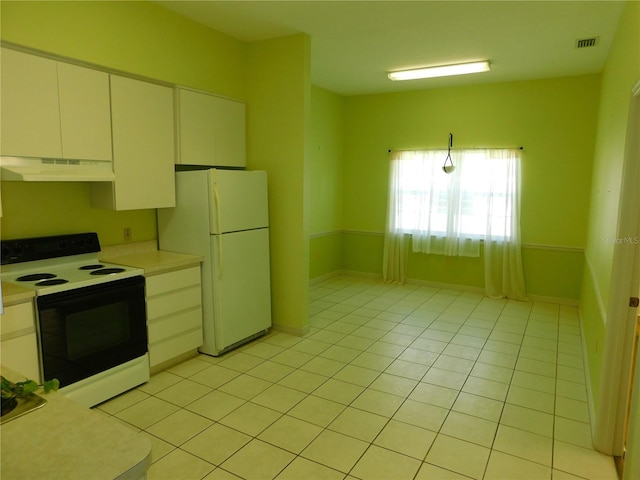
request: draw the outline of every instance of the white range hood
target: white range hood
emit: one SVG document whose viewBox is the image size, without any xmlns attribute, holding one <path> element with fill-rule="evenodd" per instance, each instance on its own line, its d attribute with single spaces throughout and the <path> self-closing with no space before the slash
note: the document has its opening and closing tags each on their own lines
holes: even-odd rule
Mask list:
<svg viewBox="0 0 640 480">
<path fill-rule="evenodd" d="M 13 157 L 2 156 L 0 160 L 0 180 L 7 181 L 50 182 L 67 182 L 71 181 L 84 182 L 113 182 L 115 178 L 112 167 L 112 162 L 107 161 L 70 160 L 64 159 Z"/>
</svg>

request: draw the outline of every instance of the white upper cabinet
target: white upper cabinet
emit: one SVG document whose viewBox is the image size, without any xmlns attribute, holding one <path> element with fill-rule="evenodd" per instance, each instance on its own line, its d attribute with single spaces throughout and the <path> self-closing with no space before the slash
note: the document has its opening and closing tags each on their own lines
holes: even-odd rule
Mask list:
<svg viewBox="0 0 640 480">
<path fill-rule="evenodd" d="M 69 64 L 58 62 L 58 85 L 60 104 L 60 115 L 63 158 L 73 159 L 112 160 L 110 103 L 109 86 L 109 77 L 106 73 Z"/>
<path fill-rule="evenodd" d="M 175 151 L 174 134 L 174 97 L 172 88 L 119 76 L 111 75 L 112 138 L 113 146 L 113 163 L 116 180 L 112 183 L 103 182 L 92 185 L 92 203 L 93 207 L 122 210 L 163 208 L 175 206 L 175 191 L 174 158 Z"/>
<path fill-rule="evenodd" d="M 246 168 L 246 105 L 242 102 L 182 88 L 177 88 L 177 132 L 178 150 L 176 163 L 187 165 L 221 166 Z"/>
<path fill-rule="evenodd" d="M 55 61 L 3 48 L 1 52 L 1 153 L 8 156 L 49 157 L 58 158 L 62 156 L 57 80 L 57 69 Z"/>
<path fill-rule="evenodd" d="M 2 65 L 1 92 L 1 154 L 8 156 L 57 158 L 108 161 L 112 160 L 109 93 L 109 77 L 106 73 L 8 49 L 2 47 L 1 60 Z"/>
</svg>

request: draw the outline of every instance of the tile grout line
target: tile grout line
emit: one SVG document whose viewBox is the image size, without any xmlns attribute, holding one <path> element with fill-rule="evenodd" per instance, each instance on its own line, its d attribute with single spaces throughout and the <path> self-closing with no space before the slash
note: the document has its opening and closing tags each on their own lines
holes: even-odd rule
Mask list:
<svg viewBox="0 0 640 480">
<path fill-rule="evenodd" d="M 406 313 L 401 313 L 395 312 L 394 314 L 402 315 L 402 319 L 397 321 L 392 321 L 397 325 L 389 330 L 382 330 L 386 332 L 383 336 L 376 339 L 369 339 L 366 337 L 358 337 L 372 340 L 373 343 L 364 349 L 358 349 L 358 355 L 349 361 L 336 360 L 335 358 L 325 357 L 321 354 L 330 348 L 337 345 L 338 341 L 332 343 L 330 342 L 315 340 L 326 344 L 330 346 L 298 366 L 293 370 L 283 377 L 275 381 L 267 380 L 270 384 L 264 391 L 274 385 L 278 385 L 279 382 L 296 371 L 300 371 L 317 375 L 319 374 L 313 371 L 303 370 L 302 367 L 315 358 L 321 358 L 333 361 L 338 361 L 344 365 L 330 376 L 325 373 L 319 375 L 325 377 L 322 383 L 318 385 L 308 392 L 303 390 L 305 397 L 304 397 L 293 405 L 289 407 L 286 411 L 273 410 L 279 414 L 278 419 L 271 423 L 258 433 L 255 435 L 250 435 L 252 440 L 260 440 L 261 442 L 270 443 L 258 438 L 258 436 L 281 418 L 288 414 L 296 406 L 306 398 L 315 393 L 319 388 L 330 380 L 335 378 L 335 375 L 349 365 L 360 366 L 358 367 L 374 371 L 378 374 L 365 386 L 359 385 L 363 390 L 347 404 L 340 404 L 343 406 L 342 413 L 348 408 L 352 408 L 376 415 L 380 415 L 379 414 L 366 410 L 360 408 L 353 405 L 360 396 L 369 389 L 377 391 L 385 394 L 397 396 L 403 398 L 402 402 L 396 408 L 391 416 L 383 415 L 387 420 L 372 440 L 366 441 L 368 445 L 366 449 L 354 464 L 352 465 L 350 471 L 346 473 L 348 474 L 353 471 L 358 462 L 369 450 L 380 435 L 391 421 L 393 417 L 406 402 L 420 384 L 425 383 L 432 385 L 439 386 L 436 384 L 431 384 L 428 382 L 423 382 L 424 378 L 434 365 L 443 355 L 448 356 L 444 352 L 448 346 L 454 345 L 458 347 L 469 347 L 469 345 L 452 344 L 453 339 L 458 335 L 461 334 L 460 331 L 473 315 L 473 313 L 481 303 L 481 300 L 475 304 L 474 310 L 466 314 L 464 322 L 460 324 L 456 324 L 452 323 L 452 325 L 457 325 L 456 331 L 452 332 L 451 338 L 446 342 L 446 346 L 440 351 L 422 375 L 417 380 L 411 377 L 410 379 L 416 383 L 409 392 L 404 394 L 401 396 L 390 393 L 383 390 L 379 390 L 370 386 L 384 374 L 395 376 L 402 378 L 410 378 L 394 373 L 387 373 L 387 370 L 392 363 L 398 360 L 402 360 L 400 358 L 411 346 L 418 338 L 423 338 L 422 335 L 430 328 L 433 323 L 437 322 L 440 317 L 448 310 L 455 301 L 451 302 L 439 312 L 437 316 L 428 323 L 425 327 L 421 329 L 421 333 L 417 334 L 412 334 L 410 335 L 406 333 L 394 332 L 394 329 L 401 325 L 408 325 L 402 323 L 422 306 L 438 294 L 439 290 L 437 290 L 429 296 L 424 298 L 420 304 L 419 304 L 410 311 Z M 440 426 L 436 435 L 447 435 L 441 432 L 442 428 L 450 414 L 453 408 L 453 406 L 459 397 L 464 387 L 469 380 L 469 377 L 473 376 L 471 373 L 476 366 L 481 363 L 484 364 L 484 362 L 479 362 L 478 359 L 483 351 L 492 351 L 490 350 L 485 350 L 491 334 L 495 331 L 496 326 L 499 320 L 500 315 L 504 313 L 505 308 L 508 303 L 505 303 L 501 309 L 488 335 L 483 340 L 482 347 L 479 348 L 480 352 L 476 357 L 471 368 L 467 374 L 463 384 L 457 389 L 456 397 L 450 407 L 447 409 L 448 411 Z M 378 368 L 371 368 L 367 366 L 354 365 L 353 362 L 356 358 L 360 357 L 364 353 L 369 353 L 373 355 L 380 355 L 381 357 L 392 358 L 391 363 L 381 370 Z M 246 375 L 252 378 L 261 379 L 257 376 L 254 376 L 249 372 L 253 369 L 267 362 L 276 362 L 272 360 L 273 356 L 266 356 L 255 355 L 250 352 L 241 351 L 236 353 L 244 353 L 255 358 L 259 358 L 260 362 L 250 368 L 240 371 L 242 370 L 229 369 L 239 375 L 214 388 L 210 387 L 212 391 L 217 391 L 223 386 L 237 378 L 243 375 Z M 555 343 L 556 347 L 556 362 L 555 367 L 554 390 L 554 411 L 553 415 L 554 423 L 554 429 L 552 432 L 552 442 L 555 443 L 555 426 L 556 414 L 555 407 L 557 396 L 557 388 L 559 361 L 559 331 L 558 320 L 556 317 L 556 339 Z M 391 345 L 397 345 L 398 347 L 402 347 L 402 352 L 398 351 L 393 357 L 371 352 L 368 350 L 377 343 L 388 343 Z M 390 333 L 395 333 L 399 335 L 407 335 L 412 337 L 413 339 L 411 343 L 404 345 L 386 341 L 380 339 Z M 518 348 L 518 353 L 516 356 L 516 364 L 519 358 L 522 350 L 527 328 L 531 319 L 532 310 L 530 310 L 527 320 L 527 324 Z M 351 313 L 345 312 L 343 315 L 333 320 L 329 323 L 320 328 L 316 329 L 315 333 L 326 331 L 330 331 L 336 333 L 332 330 L 326 328 L 338 321 Z M 490 451 L 493 451 L 493 447 L 497 434 L 498 429 L 501 424 L 500 422 L 504 413 L 504 409 L 506 404 L 506 396 L 503 402 L 502 400 L 502 408 L 497 422 L 496 434 L 495 432 Z M 330 429 L 329 427 L 337 417 L 337 416 L 325 426 L 320 428 L 323 429 L 306 445 L 310 445 L 319 435 L 328 430 L 333 432 L 342 433 Z M 266 408 L 272 409 L 260 404 L 255 403 L 251 401 L 261 394 L 259 393 L 248 399 L 237 397 L 243 401 L 243 405 L 250 403 Z M 511 387 L 516 369 L 516 365 L 515 365 L 511 368 L 511 372 L 509 384 L 509 391 Z M 361 290 L 355 294 L 352 294 L 335 303 L 337 304 L 361 294 L 363 290 Z M 292 459 L 280 472 L 280 473 L 297 458 L 301 456 L 300 453 L 290 452 L 294 455 Z M 417 460 L 421 462 L 421 464 L 425 463 L 427 457 L 433 445 L 433 443 L 422 458 Z M 394 299 L 395 303 L 389 305 L 391 306 L 402 301 L 402 300 L 407 298 L 411 293 Z M 381 447 L 377 445 L 381 448 L 415 459 L 417 457 L 412 457 L 405 454 L 386 447 Z M 213 424 L 219 424 L 219 421 L 205 417 L 189 410 L 191 412 L 213 422 Z M 289 350 L 297 351 L 292 348 L 296 345 L 294 344 L 287 347 L 283 347 L 283 352 Z M 387 310 L 383 310 L 374 317 L 364 317 L 369 319 L 369 321 L 378 317 L 382 313 L 387 312 Z M 176 375 L 181 377 L 181 381 L 187 379 L 196 374 L 194 373 L 188 376 Z M 353 330 L 350 333 L 338 332 L 344 338 L 352 334 Z M 226 413 L 225 416 L 230 414 L 240 408 L 240 405 L 231 411 Z M 205 362 L 211 365 L 218 365 L 223 362 Z M 173 449 L 180 449 L 182 445 L 187 442 L 186 441 L 179 446 L 172 445 Z M 258 341 L 268 343 L 268 338 L 262 338 Z M 153 435 L 144 429 L 139 429 L 149 435 Z M 227 457 L 227 460 L 237 453 L 237 451 Z M 271 444 L 275 447 L 288 451 L 277 445 Z M 214 469 L 222 467 L 212 464 Z M 179 405 L 175 405 L 179 408 L 185 409 L 185 407 Z M 482 377 L 473 377 L 485 380 L 489 380 Z M 187 406 L 197 400 L 198 399 L 193 399 Z M 485 466 L 485 473 L 488 466 L 488 460 Z M 303 422 L 310 423 L 306 420 L 299 419 Z M 451 323 L 441 319 L 440 321 L 447 323 Z M 193 438 L 203 432 L 201 432 L 191 437 Z M 454 357 L 455 358 L 465 359 L 465 357 Z M 157 396 L 155 394 L 146 394 L 152 396 Z M 309 460 L 322 465 L 322 464 L 309 459 Z M 155 397 L 161 400 L 166 401 L 159 397 Z M 348 434 L 345 434 L 353 438 L 359 438 L 357 437 L 352 437 Z M 419 468 L 416 474 L 417 476 L 420 470 Z M 412 361 L 407 361 L 410 363 L 416 363 Z M 559 317 L 559 312 L 555 314 Z M 448 387 L 440 386 L 444 389 Z M 487 364 L 485 365 L 494 366 L 491 364 Z M 456 296 L 459 298 L 462 296 L 458 295 Z M 474 442 L 470 442 L 468 443 L 475 444 Z M 505 383 L 500 381 L 497 383 Z M 325 397 L 317 397 L 321 399 Z M 109 415 L 115 416 L 113 413 Z M 462 441 L 468 442 L 466 439 Z M 221 366 L 225 368 L 230 368 L 228 367 Z M 235 397 L 235 395 L 231 394 L 230 395 Z M 357 308 L 364 308 L 362 306 Z M 387 319 L 382 321 L 388 321 Z M 441 329 L 436 331 L 442 331 Z M 478 348 L 477 346 L 472 348 Z M 433 351 L 428 353 L 434 353 Z M 491 396 L 486 398 L 492 398 Z M 527 406 L 522 408 L 528 408 Z M 154 422 L 153 425 L 158 422 Z M 240 431 L 242 433 L 246 435 L 245 433 Z M 552 450 L 552 456 L 553 454 L 553 448 Z M 553 467 L 553 461 L 552 463 L 552 469 Z M 357 328 L 360 328 L 362 325 Z M 234 428 L 230 427 L 226 427 L 229 428 Z M 474 337 L 477 338 L 481 337 Z"/>
</svg>

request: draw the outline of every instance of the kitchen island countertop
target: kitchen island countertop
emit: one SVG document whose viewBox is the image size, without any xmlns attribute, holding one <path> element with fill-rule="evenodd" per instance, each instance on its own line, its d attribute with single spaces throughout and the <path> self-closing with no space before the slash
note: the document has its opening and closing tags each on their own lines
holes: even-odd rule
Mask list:
<svg viewBox="0 0 640 480">
<path fill-rule="evenodd" d="M 39 395 L 48 402 L 42 407 L 0 425 L 2 477 L 8 479 L 89 479 L 96 480 L 103 479 L 136 480 L 144 478 L 151 461 L 151 445 L 148 439 L 103 414 L 84 407 L 56 392 Z M 22 377 L 3 368 L 2 374 L 14 382 Z"/>
</svg>

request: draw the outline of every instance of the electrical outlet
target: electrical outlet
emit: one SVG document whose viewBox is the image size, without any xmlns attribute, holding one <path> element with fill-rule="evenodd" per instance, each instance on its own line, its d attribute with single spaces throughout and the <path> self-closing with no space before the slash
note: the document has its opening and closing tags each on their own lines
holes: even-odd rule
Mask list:
<svg viewBox="0 0 640 480">
<path fill-rule="evenodd" d="M 123 235 L 125 243 L 126 242 L 131 241 L 132 237 L 132 234 L 131 227 L 125 227 L 123 231 Z"/>
</svg>

